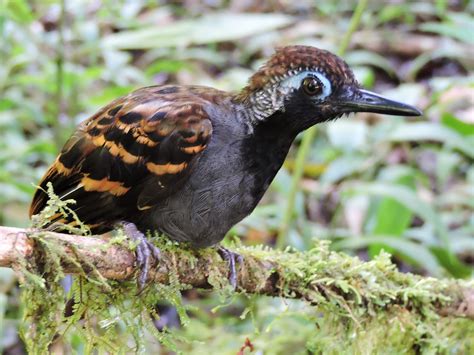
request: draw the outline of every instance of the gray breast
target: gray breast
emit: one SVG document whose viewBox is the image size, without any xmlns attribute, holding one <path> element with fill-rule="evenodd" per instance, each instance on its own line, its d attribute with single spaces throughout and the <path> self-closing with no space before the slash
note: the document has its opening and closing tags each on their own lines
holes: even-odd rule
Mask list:
<svg viewBox="0 0 474 355">
<path fill-rule="evenodd" d="M 153 219 L 155 227 L 174 240 L 188 242 L 197 247 L 206 247 L 217 243 L 222 240 L 229 229 L 235 224 L 252 212 L 257 202 L 250 195 L 250 187 L 253 186 L 254 176 L 245 173 L 241 145 L 246 134 L 244 126 L 228 120 L 224 121 L 213 122 L 213 133 L 210 143 L 194 167 L 188 180 L 182 188 L 166 200 L 162 202 L 153 209 Z"/>
</svg>

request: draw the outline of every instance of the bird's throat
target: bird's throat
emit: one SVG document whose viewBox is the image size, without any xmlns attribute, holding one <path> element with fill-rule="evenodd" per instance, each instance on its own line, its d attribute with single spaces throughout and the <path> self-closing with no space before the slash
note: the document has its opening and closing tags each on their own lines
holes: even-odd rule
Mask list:
<svg viewBox="0 0 474 355">
<path fill-rule="evenodd" d="M 283 122 L 269 120 L 265 120 L 254 126 L 253 134 L 246 138 L 243 144 L 243 160 L 245 163 L 245 172 L 254 176 L 254 183 L 252 189 L 252 193 L 258 201 L 267 189 L 284 162 L 296 134 L 282 126 Z"/>
</svg>

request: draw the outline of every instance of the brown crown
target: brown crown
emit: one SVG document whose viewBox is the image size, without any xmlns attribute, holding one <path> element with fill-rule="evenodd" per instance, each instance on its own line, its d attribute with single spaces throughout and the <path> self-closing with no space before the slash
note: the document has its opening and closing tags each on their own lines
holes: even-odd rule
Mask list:
<svg viewBox="0 0 474 355">
<path fill-rule="evenodd" d="M 324 73 L 335 87 L 343 83 L 350 84 L 355 84 L 356 82 L 352 71 L 346 63 L 342 59 L 328 51 L 309 46 L 297 45 L 278 48 L 273 56 L 250 78 L 249 83 L 242 92 L 245 96 L 261 89 L 273 79 L 285 77 L 292 72 L 308 69 L 313 70 L 318 70 Z"/>
</svg>

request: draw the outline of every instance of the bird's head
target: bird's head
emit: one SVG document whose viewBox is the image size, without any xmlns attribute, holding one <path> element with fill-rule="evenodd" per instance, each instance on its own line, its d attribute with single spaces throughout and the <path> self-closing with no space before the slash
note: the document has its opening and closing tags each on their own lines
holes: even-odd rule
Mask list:
<svg viewBox="0 0 474 355">
<path fill-rule="evenodd" d="M 327 51 L 308 46 L 290 46 L 281 48 L 250 78 L 249 83 L 238 96 L 239 100 L 247 105 L 252 110 L 252 118 L 256 123 L 276 117 L 285 117 L 296 130 L 300 131 L 320 122 L 331 120 L 339 117 L 345 114 L 357 112 L 373 112 L 391 115 L 412 116 L 418 116 L 422 114 L 418 109 L 403 103 L 391 100 L 361 88 L 357 82 L 351 69 L 341 58 Z"/>
</svg>

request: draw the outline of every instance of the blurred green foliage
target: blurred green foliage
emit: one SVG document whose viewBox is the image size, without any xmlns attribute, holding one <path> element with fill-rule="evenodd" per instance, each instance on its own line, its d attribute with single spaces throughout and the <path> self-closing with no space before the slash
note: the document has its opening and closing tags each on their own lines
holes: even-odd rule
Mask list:
<svg viewBox="0 0 474 355">
<path fill-rule="evenodd" d="M 382 248 L 391 252 L 402 270 L 437 276 L 469 277 L 472 272 L 474 245 L 474 102 L 473 1 L 371 2 L 362 17 L 362 22 L 345 57 L 363 86 L 424 109 L 424 117 L 408 119 L 361 114 L 319 127 L 296 201 L 292 224 L 284 242 L 302 250 L 309 248 L 316 238 L 333 240 L 332 247 L 367 258 L 375 256 Z M 296 43 L 314 45 L 335 51 L 348 25 L 355 3 L 351 1 L 318 2 L 306 1 L 293 2 L 186 1 L 183 6 L 176 2 L 92 0 L 49 1 L 2 0 L 0 8 L 0 224 L 28 226 L 27 208 L 35 186 L 75 126 L 106 103 L 140 86 L 174 83 L 207 85 L 237 91 L 276 46 Z M 281 307 L 281 301 L 261 300 L 255 304 L 254 320 L 237 318 L 249 301 L 243 300 L 215 314 L 209 312 L 215 296 L 200 295 L 192 323 L 205 339 L 213 338 L 213 326 L 221 333 L 238 334 L 239 343 L 212 341 L 233 354 L 240 348 L 242 338 L 273 327 L 301 329 L 301 341 L 295 347 L 304 346 L 315 326 L 298 312 L 303 306 L 297 302 Z M 250 244 L 263 243 L 273 245 L 283 216 L 298 139 L 285 164 L 258 209 L 230 232 Z M 21 312 L 12 270 L 0 269 L 0 348 L 8 349 L 19 345 L 15 330 Z M 291 320 L 284 325 L 279 323 L 280 312 L 289 312 Z M 285 342 L 284 334 L 275 334 L 275 344 Z M 275 312 L 274 302 L 279 302 L 281 311 Z"/>
</svg>

